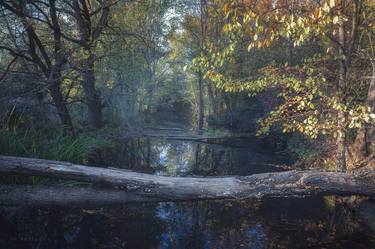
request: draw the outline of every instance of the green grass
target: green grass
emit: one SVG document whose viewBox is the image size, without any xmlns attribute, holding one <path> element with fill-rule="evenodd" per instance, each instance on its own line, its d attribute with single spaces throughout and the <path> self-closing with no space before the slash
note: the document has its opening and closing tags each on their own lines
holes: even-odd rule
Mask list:
<svg viewBox="0 0 375 249">
<path fill-rule="evenodd" d="M 111 146 L 111 142 L 91 134 L 81 134 L 75 137 L 68 137 L 58 133 L 57 134 L 51 130 L 38 131 L 32 128 L 21 132 L 10 131 L 4 129 L 0 129 L 0 154 L 2 155 L 31 157 L 62 161 L 67 161 L 75 163 L 85 163 L 94 157 L 97 152 L 101 149 L 107 148 Z M 7 184 L 77 184 L 76 182 L 67 181 L 35 176 L 9 175 L 0 175 L 0 183 Z"/>
<path fill-rule="evenodd" d="M 64 136 L 61 134 L 55 134 L 31 129 L 21 132 L 13 132 L 2 129 L 0 129 L 0 155 L 24 156 L 54 160 L 65 161 L 80 163 L 87 161 L 97 151 L 102 148 L 108 147 L 112 144 L 104 139 L 99 138 L 91 134 L 81 134 L 75 137 Z"/>
</svg>

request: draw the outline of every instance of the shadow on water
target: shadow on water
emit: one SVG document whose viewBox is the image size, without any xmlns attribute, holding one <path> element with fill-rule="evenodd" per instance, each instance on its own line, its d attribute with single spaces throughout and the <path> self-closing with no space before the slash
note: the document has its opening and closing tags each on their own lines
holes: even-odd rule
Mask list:
<svg viewBox="0 0 375 249">
<path fill-rule="evenodd" d="M 196 202 L 131 204 L 121 206 L 79 207 L 43 207 L 21 206 L 14 207 L 0 206 L 0 248 L 114 248 L 149 249 L 153 248 L 200 249 L 249 248 L 254 249 L 277 248 L 375 248 L 375 204 L 371 201 L 357 201 L 359 198 L 323 197 L 318 196 L 309 198 L 267 199 L 260 201 L 253 200 L 241 201 L 202 201 Z M 256 143 L 250 143 L 239 140 L 223 143 L 212 144 L 144 139 L 137 139 L 118 142 L 111 150 L 101 152 L 97 164 L 103 164 L 163 175 L 222 175 L 235 174 L 242 175 L 281 170 L 273 165 L 288 162 L 281 155 Z"/>
</svg>

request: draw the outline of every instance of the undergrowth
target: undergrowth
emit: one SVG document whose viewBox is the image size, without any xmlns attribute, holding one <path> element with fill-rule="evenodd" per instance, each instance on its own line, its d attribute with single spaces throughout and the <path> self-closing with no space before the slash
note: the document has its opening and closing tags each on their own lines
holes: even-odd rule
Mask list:
<svg viewBox="0 0 375 249">
<path fill-rule="evenodd" d="M 0 129 L 0 154 L 4 155 L 21 156 L 33 157 L 53 160 L 74 162 L 75 163 L 83 163 L 89 159 L 99 149 L 110 146 L 110 142 L 106 141 L 105 139 L 99 138 L 91 134 L 81 134 L 75 137 L 64 136 L 61 134 L 54 135 L 32 129 L 21 132 L 12 132 L 4 129 Z"/>
</svg>

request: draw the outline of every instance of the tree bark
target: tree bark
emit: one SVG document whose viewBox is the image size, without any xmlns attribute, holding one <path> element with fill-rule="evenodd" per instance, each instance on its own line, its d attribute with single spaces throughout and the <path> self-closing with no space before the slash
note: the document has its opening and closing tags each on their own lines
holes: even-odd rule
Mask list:
<svg viewBox="0 0 375 249">
<path fill-rule="evenodd" d="M 161 201 L 175 201 L 209 199 L 236 199 L 270 197 L 286 197 L 305 196 L 319 194 L 358 195 L 375 196 L 375 169 L 364 169 L 349 173 L 335 172 L 303 171 L 292 171 L 257 174 L 249 176 L 200 177 L 170 177 L 147 174 L 124 170 L 84 166 L 63 162 L 17 157 L 0 156 L 0 172 L 10 174 L 19 174 L 50 177 L 88 182 L 123 190 L 135 196 Z"/>
<path fill-rule="evenodd" d="M 286 43 L 286 52 L 285 50 L 288 66 L 290 67 L 292 66 L 293 56 L 293 45 L 292 40 L 291 38 L 287 38 Z"/>
<path fill-rule="evenodd" d="M 147 92 L 146 101 L 147 108 L 146 111 L 146 122 L 149 123 L 151 122 L 152 107 L 153 101 L 153 94 L 155 82 L 154 81 L 154 70 L 153 66 L 154 62 L 154 58 L 152 50 L 150 46 L 148 46 L 147 49 L 146 54 L 146 58 L 148 69 L 148 80 L 146 88 L 146 94 Z"/>
<path fill-rule="evenodd" d="M 91 6 L 89 2 L 83 1 L 75 0 L 72 5 L 74 8 L 73 10 L 75 14 L 74 16 L 78 27 L 79 39 L 77 43 L 83 48 L 86 53 L 81 61 L 82 64 L 80 70 L 83 79 L 82 81 L 82 85 L 84 92 L 86 104 L 88 108 L 88 125 L 92 128 L 99 128 L 103 127 L 102 112 L 103 107 L 100 96 L 100 92 L 95 87 L 95 58 L 93 51 L 100 36 L 108 21 L 111 2 L 110 0 L 101 2 L 100 12 L 101 14 L 96 26 L 93 23 L 93 16 L 90 10 Z"/>
<path fill-rule="evenodd" d="M 352 154 L 354 163 L 358 162 L 362 160 L 369 155 L 369 146 L 375 137 L 375 129 L 373 125 L 365 124 L 357 133 L 356 137 L 351 147 Z M 375 61 L 372 65 L 372 71 L 371 80 L 369 85 L 368 90 L 366 101 L 366 106 L 370 107 L 373 113 L 375 110 Z"/>
<path fill-rule="evenodd" d="M 201 72 L 199 72 L 198 75 L 198 82 L 199 100 L 199 104 L 198 109 L 199 107 L 198 114 L 198 129 L 200 132 L 203 128 L 204 122 L 204 102 L 203 85 L 203 77 Z"/>
<path fill-rule="evenodd" d="M 340 106 L 340 110 L 338 110 L 337 119 L 338 124 L 337 147 L 337 155 L 338 167 L 341 172 L 345 172 L 347 167 L 346 162 L 346 152 L 347 148 L 346 139 L 346 123 L 347 119 L 344 109 L 343 111 Z M 345 62 L 341 61 L 340 64 L 339 82 L 339 86 L 340 104 L 344 104 L 345 102 L 345 97 L 344 97 L 346 86 L 346 78 L 347 74 L 345 64 Z"/>
<path fill-rule="evenodd" d="M 230 124 L 230 129 L 233 130 L 233 113 L 231 101 L 230 96 L 229 97 L 228 93 L 224 92 L 223 94 L 224 98 L 224 104 L 226 105 L 228 112 Z"/>
<path fill-rule="evenodd" d="M 338 33 L 340 46 L 339 47 L 339 74 L 338 91 L 338 95 L 340 100 L 339 104 L 346 105 L 346 100 L 347 76 L 347 68 L 348 56 L 345 50 L 346 42 L 344 22 L 339 22 L 339 28 Z M 342 107 L 338 110 L 337 119 L 338 124 L 337 147 L 337 154 L 338 168 L 341 172 L 345 172 L 347 167 L 346 162 L 346 152 L 347 148 L 346 141 L 346 122 L 347 120 L 345 112 Z M 341 4 L 343 9 L 345 5 L 344 0 L 342 0 Z M 340 15 L 341 11 L 340 9 L 339 13 Z"/>
<path fill-rule="evenodd" d="M 200 32 L 199 47 L 199 51 L 201 54 L 205 52 L 205 44 L 207 32 L 207 22 L 208 14 L 207 1 L 205 0 L 200 0 L 199 4 L 200 18 Z M 201 70 L 199 70 L 198 75 L 198 87 L 199 95 L 198 126 L 198 130 L 201 132 L 203 128 L 204 124 L 204 112 L 205 108 L 204 99 L 204 82 L 203 75 Z"/>
<path fill-rule="evenodd" d="M 82 75 L 83 81 L 82 79 L 82 84 L 85 96 L 85 100 L 87 105 L 88 111 L 88 121 L 89 127 L 94 128 L 100 128 L 103 126 L 102 119 L 102 104 L 99 91 L 95 88 L 95 72 L 94 70 L 95 58 L 91 51 L 89 57 L 83 61 Z"/>
<path fill-rule="evenodd" d="M 60 88 L 61 83 L 60 79 L 56 80 L 57 79 L 51 79 L 53 80 L 48 80 L 48 88 L 55 106 L 59 117 L 63 126 L 63 132 L 66 134 L 70 135 L 74 135 L 76 133 L 75 132 L 72 120 Z"/>
<path fill-rule="evenodd" d="M 66 55 L 64 54 L 62 40 L 62 34 L 58 19 L 58 16 L 56 6 L 56 0 L 49 0 L 50 8 L 50 14 L 52 23 L 54 28 L 53 29 L 54 44 L 53 56 L 55 63 L 51 68 L 46 76 L 48 81 L 48 85 L 51 96 L 55 104 L 58 114 L 63 125 L 63 130 L 65 134 L 71 135 L 75 134 L 73 123 L 71 117 L 61 90 L 62 80 L 62 76 L 63 66 L 67 61 Z"/>
<path fill-rule="evenodd" d="M 287 37 L 286 42 L 286 47 L 285 54 L 287 63 L 290 68 L 292 66 L 293 48 L 293 42 L 292 37 Z M 286 2 L 286 6 L 288 6 L 288 11 L 289 15 L 293 15 L 293 10 L 292 12 L 293 5 L 293 1 L 289 1 L 287 0 Z"/>
<path fill-rule="evenodd" d="M 206 84 L 207 88 L 207 91 L 209 99 L 211 110 L 210 115 L 212 115 L 214 117 L 215 121 L 215 123 L 217 123 L 218 117 L 218 98 L 216 97 L 216 93 L 214 91 L 212 84 L 208 83 Z"/>
</svg>

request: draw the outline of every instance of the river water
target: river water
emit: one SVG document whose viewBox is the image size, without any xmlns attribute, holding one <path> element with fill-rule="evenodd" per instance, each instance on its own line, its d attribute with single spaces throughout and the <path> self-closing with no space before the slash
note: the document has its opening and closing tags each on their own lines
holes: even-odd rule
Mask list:
<svg viewBox="0 0 375 249">
<path fill-rule="evenodd" d="M 254 249 L 277 248 L 354 248 L 375 248 L 375 203 L 369 200 L 359 202 L 357 197 L 342 198 L 333 196 L 304 198 L 286 198 L 239 201 L 213 201 L 152 203 L 87 207 L 78 207 L 0 206 L 0 248 L 6 249 L 17 248 L 112 248 L 149 249 L 156 248 L 199 249 L 249 248 Z M 267 145 L 255 141 L 243 140 L 218 141 L 212 144 L 183 141 L 170 141 L 144 138 L 116 142 L 113 147 L 97 154 L 91 163 L 102 165 L 115 166 L 153 174 L 179 176 L 247 175 L 258 173 L 284 170 L 277 165 L 288 164 L 288 157 Z"/>
</svg>

